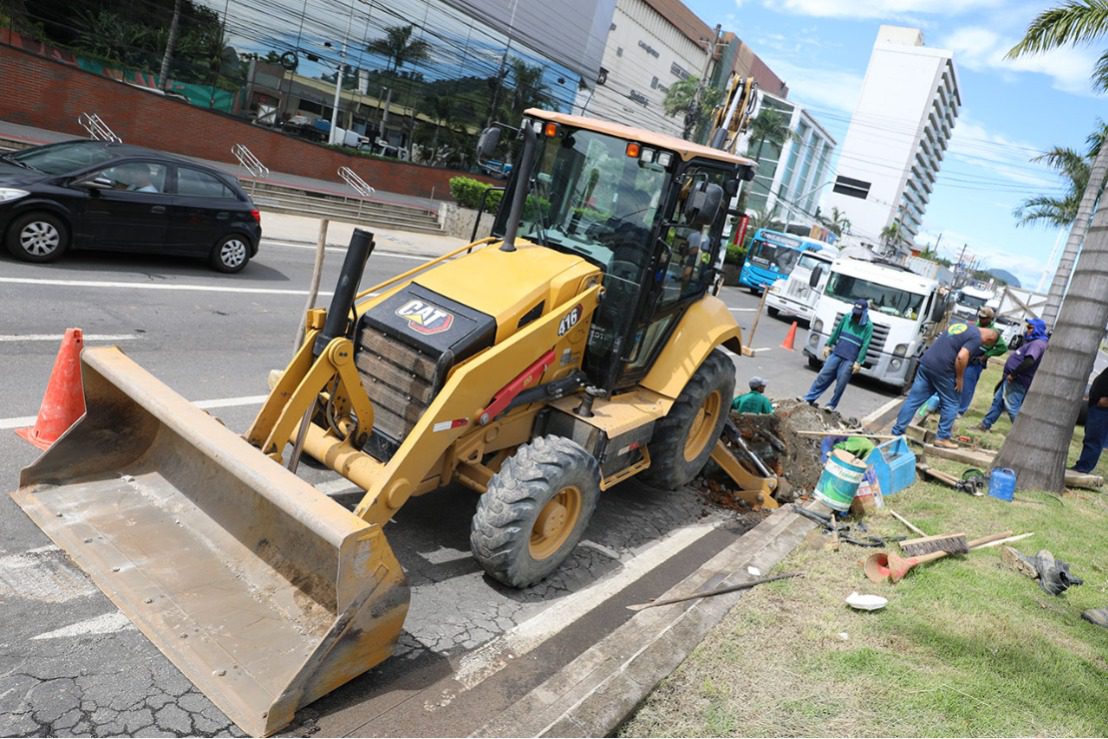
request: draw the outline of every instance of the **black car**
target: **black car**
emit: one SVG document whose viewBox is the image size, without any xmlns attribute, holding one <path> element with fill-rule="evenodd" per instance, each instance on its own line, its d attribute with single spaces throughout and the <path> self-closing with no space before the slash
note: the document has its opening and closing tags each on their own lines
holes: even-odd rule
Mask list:
<svg viewBox="0 0 1108 739">
<path fill-rule="evenodd" d="M 0 156 L 0 237 L 14 257 L 32 262 L 47 262 L 58 258 L 68 249 L 89 249 L 200 256 L 221 272 L 239 272 L 256 253 L 261 236 L 260 213 L 234 178 L 204 165 L 149 149 L 116 143 L 82 140 L 40 146 Z"/>
</svg>

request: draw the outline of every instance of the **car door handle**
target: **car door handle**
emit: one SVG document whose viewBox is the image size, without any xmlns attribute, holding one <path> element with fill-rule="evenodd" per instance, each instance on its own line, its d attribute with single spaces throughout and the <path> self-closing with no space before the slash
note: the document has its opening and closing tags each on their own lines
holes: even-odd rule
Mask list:
<svg viewBox="0 0 1108 739">
<path fill-rule="evenodd" d="M 229 212 L 220 212 L 216 215 L 217 220 L 228 220 L 229 216 Z"/>
<path fill-rule="evenodd" d="M 166 211 L 166 207 L 161 205 L 155 205 L 151 207 L 151 212 L 155 214 L 164 214 Z"/>
</svg>

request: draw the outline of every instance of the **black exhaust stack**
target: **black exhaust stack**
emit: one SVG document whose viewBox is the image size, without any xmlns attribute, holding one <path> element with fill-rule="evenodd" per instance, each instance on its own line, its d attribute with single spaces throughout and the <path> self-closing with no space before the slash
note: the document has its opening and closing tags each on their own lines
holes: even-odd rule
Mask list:
<svg viewBox="0 0 1108 739">
<path fill-rule="evenodd" d="M 532 121 L 525 120 L 521 130 L 523 136 L 524 144 L 518 168 L 514 173 L 515 187 L 505 230 L 504 240 L 500 250 L 507 252 L 516 251 L 515 242 L 524 205 L 529 188 L 537 135 L 534 130 Z"/>
<path fill-rule="evenodd" d="M 375 246 L 372 233 L 359 229 L 354 229 L 330 306 L 327 312 L 322 333 L 316 338 L 313 348 L 313 354 L 318 357 L 330 342 L 336 337 L 349 335 L 352 324 L 349 317 L 367 261 Z"/>
</svg>

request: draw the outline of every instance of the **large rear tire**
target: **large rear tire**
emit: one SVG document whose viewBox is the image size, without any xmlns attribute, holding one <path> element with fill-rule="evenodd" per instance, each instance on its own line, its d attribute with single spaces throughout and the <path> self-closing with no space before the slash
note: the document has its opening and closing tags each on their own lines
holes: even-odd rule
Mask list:
<svg viewBox="0 0 1108 739">
<path fill-rule="evenodd" d="M 657 425 L 649 447 L 651 466 L 641 477 L 643 482 L 655 487 L 670 489 L 685 485 L 701 472 L 722 431 L 734 393 L 735 379 L 734 365 L 721 350 L 715 349 L 692 376 L 668 413 Z"/>
<path fill-rule="evenodd" d="M 595 458 L 573 440 L 555 436 L 542 436 L 520 446 L 491 479 L 472 520 L 471 549 L 474 556 L 490 576 L 510 586 L 522 588 L 535 584 L 554 572 L 568 556 L 582 536 L 594 511 L 599 497 L 600 469 Z"/>
</svg>

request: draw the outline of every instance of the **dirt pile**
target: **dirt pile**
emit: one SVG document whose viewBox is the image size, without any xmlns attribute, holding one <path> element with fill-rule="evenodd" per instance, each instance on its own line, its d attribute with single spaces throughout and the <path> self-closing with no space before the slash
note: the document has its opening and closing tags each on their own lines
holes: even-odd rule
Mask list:
<svg viewBox="0 0 1108 739">
<path fill-rule="evenodd" d="M 786 400 L 779 403 L 775 414 L 769 415 L 731 413 L 731 419 L 747 449 L 757 457 L 769 471 L 779 477 L 778 491 L 774 496 L 781 504 L 812 493 L 822 471 L 820 459 L 821 447 L 826 436 L 817 434 L 837 430 L 858 429 L 857 419 L 843 417 L 836 412 L 815 408 L 800 400 Z M 709 463 L 698 485 L 716 505 L 730 497 L 729 491 L 734 485 L 715 463 Z M 725 431 L 724 441 L 735 455 L 750 472 L 759 476 L 763 474 L 746 450 Z M 817 432 L 810 435 L 798 432 Z"/>
</svg>

